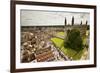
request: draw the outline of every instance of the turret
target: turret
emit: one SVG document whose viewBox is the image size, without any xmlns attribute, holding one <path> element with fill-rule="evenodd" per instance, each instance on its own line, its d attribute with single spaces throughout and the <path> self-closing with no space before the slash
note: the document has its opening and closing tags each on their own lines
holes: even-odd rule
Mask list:
<svg viewBox="0 0 100 73">
<path fill-rule="evenodd" d="M 74 15 L 72 18 L 72 27 L 74 24 Z"/>
</svg>

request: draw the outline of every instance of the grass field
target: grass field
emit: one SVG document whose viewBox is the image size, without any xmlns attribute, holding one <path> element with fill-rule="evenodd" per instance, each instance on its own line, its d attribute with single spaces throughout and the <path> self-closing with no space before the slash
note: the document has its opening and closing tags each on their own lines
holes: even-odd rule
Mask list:
<svg viewBox="0 0 100 73">
<path fill-rule="evenodd" d="M 83 50 L 82 50 L 78 52 L 72 49 L 68 48 L 64 48 L 64 43 L 63 45 L 64 40 L 59 38 L 51 38 L 51 40 L 55 45 L 57 47 L 67 56 L 73 59 L 74 60 L 79 60 L 81 57 L 83 53 Z M 58 34 L 62 34 L 64 33 L 60 33 Z M 85 41 L 85 40 L 84 39 L 84 41 Z"/>
<path fill-rule="evenodd" d="M 59 32 L 55 35 L 64 36 L 64 32 Z"/>
<path fill-rule="evenodd" d="M 56 47 L 61 48 L 63 44 L 64 40 L 59 38 L 51 38 L 52 42 L 54 43 Z"/>
<path fill-rule="evenodd" d="M 64 39 L 65 35 L 65 33 L 63 32 L 59 32 L 54 36 Z"/>
<path fill-rule="evenodd" d="M 69 48 L 65 48 L 63 47 L 62 46 L 61 51 L 63 51 L 63 52 L 66 56 L 70 57 L 74 58 L 73 57 L 77 52 L 74 50 Z"/>
</svg>

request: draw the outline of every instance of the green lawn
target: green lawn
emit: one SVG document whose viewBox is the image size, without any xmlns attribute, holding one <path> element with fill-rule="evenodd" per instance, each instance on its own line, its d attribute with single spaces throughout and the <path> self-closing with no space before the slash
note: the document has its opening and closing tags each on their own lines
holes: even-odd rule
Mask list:
<svg viewBox="0 0 100 73">
<path fill-rule="evenodd" d="M 59 33 L 55 34 L 55 36 L 60 38 L 64 39 L 65 35 L 65 33 L 63 32 L 57 32 Z"/>
<path fill-rule="evenodd" d="M 80 51 L 75 55 L 73 57 L 74 60 L 79 60 L 81 57 L 83 53 L 83 51 L 84 49 Z"/>
<path fill-rule="evenodd" d="M 56 47 L 61 48 L 64 40 L 59 38 L 51 38 L 51 40 L 55 45 Z"/>
<path fill-rule="evenodd" d="M 71 57 L 73 58 L 74 56 L 77 52 L 75 50 L 68 48 L 66 48 L 62 47 L 61 50 L 66 56 Z"/>
<path fill-rule="evenodd" d="M 79 60 L 81 57 L 83 53 L 83 50 L 82 50 L 78 52 L 72 49 L 68 48 L 64 48 L 63 41 L 64 43 L 64 40 L 59 38 L 51 38 L 51 40 L 55 45 L 57 47 L 67 56 L 70 57 L 72 57 L 73 60 Z"/>
<path fill-rule="evenodd" d="M 64 36 L 65 33 L 63 32 L 59 32 L 55 35 Z"/>
</svg>

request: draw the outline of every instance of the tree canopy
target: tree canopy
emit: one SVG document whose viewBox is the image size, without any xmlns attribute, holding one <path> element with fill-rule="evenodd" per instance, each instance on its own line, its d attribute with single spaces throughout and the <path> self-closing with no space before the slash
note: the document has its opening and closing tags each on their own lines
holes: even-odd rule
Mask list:
<svg viewBox="0 0 100 73">
<path fill-rule="evenodd" d="M 70 48 L 78 51 L 82 49 L 83 49 L 83 44 L 82 39 L 80 35 L 80 31 L 77 29 L 71 29 L 73 30 L 69 30 L 65 33 L 67 33 L 67 37 L 66 35 L 64 42 L 64 47 L 66 48 Z"/>
</svg>

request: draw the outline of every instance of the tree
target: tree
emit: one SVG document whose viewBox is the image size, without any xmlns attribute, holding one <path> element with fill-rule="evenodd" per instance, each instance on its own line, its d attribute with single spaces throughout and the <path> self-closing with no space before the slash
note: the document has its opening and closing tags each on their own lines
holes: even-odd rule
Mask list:
<svg viewBox="0 0 100 73">
<path fill-rule="evenodd" d="M 82 39 L 80 35 L 80 31 L 76 29 L 73 29 L 68 32 L 66 33 L 68 33 L 66 37 L 65 36 L 64 45 L 65 48 L 69 48 L 79 51 L 82 49 L 83 49 L 83 44 Z"/>
</svg>

